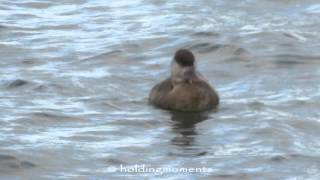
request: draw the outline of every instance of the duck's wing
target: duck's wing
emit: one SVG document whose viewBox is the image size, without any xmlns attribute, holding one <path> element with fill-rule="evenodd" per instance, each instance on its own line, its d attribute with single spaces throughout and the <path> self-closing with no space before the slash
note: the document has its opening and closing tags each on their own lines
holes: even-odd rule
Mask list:
<svg viewBox="0 0 320 180">
<path fill-rule="evenodd" d="M 205 97 L 206 100 L 204 104 L 205 104 L 204 106 L 212 107 L 216 107 L 219 103 L 220 100 L 219 97 L 218 93 L 216 92 L 214 88 L 212 88 L 208 82 L 204 81 L 201 81 L 197 83 L 198 87 L 198 91 L 199 90 L 201 94 L 205 95 L 206 99 Z"/>
<path fill-rule="evenodd" d="M 149 95 L 149 102 L 155 105 L 160 106 L 162 104 L 163 104 L 164 99 L 165 99 L 172 89 L 173 88 L 171 80 L 171 78 L 167 78 L 167 79 L 159 83 L 153 87 Z"/>
</svg>

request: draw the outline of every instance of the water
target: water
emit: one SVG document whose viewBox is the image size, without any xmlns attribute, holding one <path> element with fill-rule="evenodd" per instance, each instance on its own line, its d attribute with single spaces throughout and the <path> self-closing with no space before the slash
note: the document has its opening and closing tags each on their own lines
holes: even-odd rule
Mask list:
<svg viewBox="0 0 320 180">
<path fill-rule="evenodd" d="M 174 0 L 170 1 L 158 0 L 115 1 L 87 0 L 76 1 L 72 0 L 23 0 L 19 1 L 1 0 L 0 11 L 0 179 L 142 179 L 200 179 L 320 179 L 320 130 L 320 87 L 319 83 L 320 73 L 319 65 L 320 59 L 320 3 L 315 0 L 286 0 L 282 1 L 250 0 L 237 1 L 225 0 Z M 189 48 L 196 54 L 199 69 L 220 94 L 221 102 L 218 110 L 204 114 L 186 114 L 159 110 L 147 104 L 148 93 L 153 85 L 168 76 L 170 59 L 177 48 Z M 192 168 L 205 167 L 210 168 L 211 172 L 201 173 L 120 173 L 119 166 L 131 167 L 144 165 L 155 168 Z"/>
</svg>

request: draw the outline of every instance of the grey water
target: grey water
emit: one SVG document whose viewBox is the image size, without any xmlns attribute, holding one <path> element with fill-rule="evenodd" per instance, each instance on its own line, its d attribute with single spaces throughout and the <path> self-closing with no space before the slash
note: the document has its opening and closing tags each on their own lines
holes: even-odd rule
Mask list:
<svg viewBox="0 0 320 180">
<path fill-rule="evenodd" d="M 169 0 L 77 0 L 22 0 L 18 1 L 0 0 L 0 179 L 232 179 L 320 179 L 320 173 L 320 39 L 320 3 L 316 0 Z M 220 107 L 212 112 L 196 114 L 172 112 L 158 109 L 148 105 L 148 93 L 152 86 L 169 75 L 169 65 L 175 51 L 180 48 L 187 48 L 193 51 L 197 59 L 197 67 L 219 94 L 221 99 Z M 143 164 L 155 168 L 192 168 L 205 167 L 210 168 L 211 172 L 195 173 L 132 173 L 120 172 L 119 166 L 132 167 Z"/>
</svg>

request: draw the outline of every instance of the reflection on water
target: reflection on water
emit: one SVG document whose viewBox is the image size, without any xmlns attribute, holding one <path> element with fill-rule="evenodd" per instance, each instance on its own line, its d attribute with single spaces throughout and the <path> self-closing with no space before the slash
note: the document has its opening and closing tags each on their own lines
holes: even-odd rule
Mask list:
<svg viewBox="0 0 320 180">
<path fill-rule="evenodd" d="M 174 132 L 176 136 L 171 140 L 171 144 L 175 146 L 181 147 L 184 154 L 182 155 L 187 156 L 199 156 L 204 155 L 208 152 L 204 151 L 199 152 L 199 150 L 195 140 L 196 139 L 198 134 L 197 129 L 197 124 L 207 119 L 208 119 L 208 112 L 197 113 L 191 112 L 182 112 L 172 111 L 171 113 L 170 111 L 172 123 L 171 126 L 172 131 Z M 174 154 L 177 155 L 179 154 Z"/>
<path fill-rule="evenodd" d="M 207 119 L 208 117 L 206 113 L 196 113 L 176 112 L 171 112 L 172 116 L 171 115 L 172 125 L 172 129 L 177 135 L 178 136 L 171 141 L 173 145 L 182 146 L 193 146 L 194 144 L 194 139 L 198 133 L 197 132 L 196 127 L 197 123 L 198 123 Z"/>
<path fill-rule="evenodd" d="M 108 168 L 121 164 L 132 165 L 138 163 L 158 167 L 212 167 L 214 172 L 207 174 L 190 174 L 170 173 L 162 175 L 169 179 L 200 179 L 316 179 L 320 173 L 320 139 L 320 112 L 320 74 L 319 63 L 320 35 L 319 0 L 288 0 L 278 1 L 256 0 L 186 0 L 143 0 L 127 1 L 71 0 L 55 1 L 23 0 L 19 1 L 1 0 L 0 9 L 0 179 L 89 179 L 119 179 L 128 177 L 118 172 L 109 172 Z M 198 69 L 220 94 L 221 104 L 217 112 L 199 114 L 162 111 L 147 105 L 148 91 L 157 83 L 169 75 L 170 60 L 177 48 L 190 48 L 196 56 Z M 129 178 L 146 179 L 163 178 L 152 174 L 134 174 Z"/>
</svg>

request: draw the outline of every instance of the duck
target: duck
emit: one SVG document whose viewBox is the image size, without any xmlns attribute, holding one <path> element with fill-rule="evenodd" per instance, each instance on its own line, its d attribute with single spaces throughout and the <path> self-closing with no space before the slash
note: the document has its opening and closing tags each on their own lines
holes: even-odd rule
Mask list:
<svg viewBox="0 0 320 180">
<path fill-rule="evenodd" d="M 211 87 L 207 80 L 197 71 L 195 64 L 195 56 L 190 50 L 186 49 L 178 49 L 175 53 L 173 58 L 171 62 L 171 74 L 170 76 L 154 86 L 151 90 L 149 94 L 149 103 L 159 108 L 170 110 L 178 111 L 195 112 L 206 111 L 211 110 L 217 108 L 219 102 L 219 98 L 218 94 L 215 89 Z"/>
</svg>

